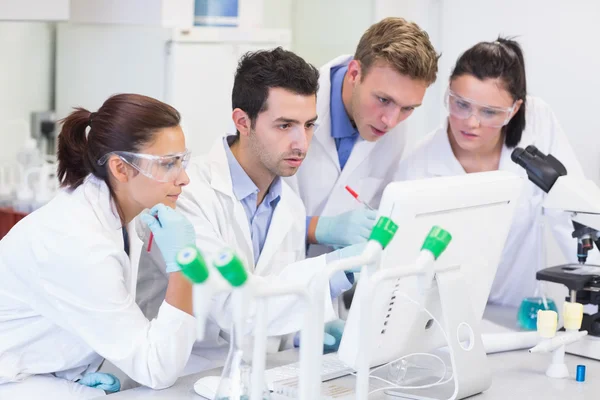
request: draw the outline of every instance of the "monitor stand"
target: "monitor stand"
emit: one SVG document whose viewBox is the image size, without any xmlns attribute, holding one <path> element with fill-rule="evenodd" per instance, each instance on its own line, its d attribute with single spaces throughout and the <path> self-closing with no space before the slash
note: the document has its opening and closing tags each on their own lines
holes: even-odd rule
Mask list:
<svg viewBox="0 0 600 400">
<path fill-rule="evenodd" d="M 491 372 L 481 338 L 480 323 L 475 317 L 472 309 L 470 297 L 462 275 L 458 266 L 440 268 L 436 265 L 435 273 L 441 306 L 441 315 L 434 315 L 443 325 L 448 337 L 449 345 L 452 350 L 445 360 L 450 359 L 451 368 L 454 373 L 452 380 L 445 384 L 430 388 L 413 390 L 405 389 L 392 389 L 386 392 L 388 398 L 428 400 L 459 400 L 483 392 L 491 386 Z M 412 387 L 420 384 L 410 382 Z"/>
</svg>

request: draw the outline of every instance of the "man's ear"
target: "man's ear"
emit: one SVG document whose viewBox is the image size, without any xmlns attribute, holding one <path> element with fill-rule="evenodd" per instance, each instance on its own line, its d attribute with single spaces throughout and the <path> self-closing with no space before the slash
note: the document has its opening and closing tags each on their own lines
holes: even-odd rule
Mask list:
<svg viewBox="0 0 600 400">
<path fill-rule="evenodd" d="M 351 83 L 353 83 L 360 82 L 362 78 L 362 69 L 361 65 L 359 61 L 352 59 L 348 65 L 347 75 Z"/>
<path fill-rule="evenodd" d="M 246 112 L 238 108 L 235 108 L 232 113 L 232 119 L 238 132 L 243 136 L 247 136 L 250 134 L 251 126 L 251 120 Z"/>
</svg>

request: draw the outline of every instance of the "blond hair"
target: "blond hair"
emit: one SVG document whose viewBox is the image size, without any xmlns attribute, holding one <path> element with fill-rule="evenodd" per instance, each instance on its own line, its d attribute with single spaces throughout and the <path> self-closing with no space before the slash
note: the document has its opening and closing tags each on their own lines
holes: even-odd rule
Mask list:
<svg viewBox="0 0 600 400">
<path fill-rule="evenodd" d="M 415 23 L 407 21 L 402 18 L 388 17 L 373 25 L 363 34 L 358 44 L 354 57 L 361 65 L 363 77 L 367 75 L 369 68 L 378 61 L 384 61 L 401 74 L 416 80 L 421 80 L 430 85 L 436 80 L 438 68 L 437 64 L 439 57 L 429 39 L 429 35 Z"/>
</svg>

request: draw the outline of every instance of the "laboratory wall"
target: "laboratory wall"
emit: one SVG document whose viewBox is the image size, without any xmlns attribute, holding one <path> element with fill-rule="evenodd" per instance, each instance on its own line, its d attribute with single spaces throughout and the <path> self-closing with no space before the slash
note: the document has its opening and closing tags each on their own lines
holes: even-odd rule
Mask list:
<svg viewBox="0 0 600 400">
<path fill-rule="evenodd" d="M 264 28 L 275 29 L 292 29 L 292 14 L 293 4 L 297 0 L 263 0 L 263 24 Z"/>
<path fill-rule="evenodd" d="M 29 132 L 30 112 L 35 111 L 42 111 L 50 109 L 52 102 L 52 77 L 54 73 L 54 25 L 50 23 L 34 22 L 10 22 L 0 21 L 0 52 L 2 60 L 0 64 L 0 132 L 0 163 L 13 159 L 17 150 L 23 143 Z"/>
<path fill-rule="evenodd" d="M 292 24 L 293 48 L 297 53 L 316 66 L 320 66 L 338 55 L 353 53 L 362 34 L 374 21 L 374 2 L 370 0 L 297 0 L 292 3 Z"/>
</svg>

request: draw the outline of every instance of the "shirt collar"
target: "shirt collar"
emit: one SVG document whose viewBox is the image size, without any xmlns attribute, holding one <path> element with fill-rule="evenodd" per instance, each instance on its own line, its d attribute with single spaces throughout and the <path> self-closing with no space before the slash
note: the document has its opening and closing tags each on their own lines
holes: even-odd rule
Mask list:
<svg viewBox="0 0 600 400">
<path fill-rule="evenodd" d="M 281 179 L 278 175 L 272 183 L 269 188 L 269 190 L 265 197 L 264 201 L 268 202 L 273 208 L 280 200 L 282 190 L 282 186 Z"/>
<path fill-rule="evenodd" d="M 250 178 L 241 166 L 231 151 L 230 147 L 230 143 L 232 143 L 236 136 L 228 136 L 223 139 L 223 143 L 231 175 L 233 192 L 236 197 L 240 201 L 253 194 L 258 193 L 258 188 Z"/>
<path fill-rule="evenodd" d="M 236 139 L 234 135 L 223 138 L 223 142 L 232 180 L 232 186 L 234 194 L 239 201 L 241 201 L 254 194 L 258 193 L 259 189 L 250 178 L 239 163 L 233 154 L 230 148 L 230 144 Z M 278 204 L 282 190 L 282 186 L 280 177 L 276 177 L 272 183 L 264 200 L 273 205 Z"/>
<path fill-rule="evenodd" d="M 342 86 L 345 75 L 348 69 L 348 65 L 344 65 L 337 68 L 332 68 L 331 73 L 331 100 L 330 104 L 331 122 L 331 137 L 338 139 L 348 137 L 352 137 L 358 135 L 358 131 L 353 125 L 346 111 L 342 98 Z"/>
</svg>

